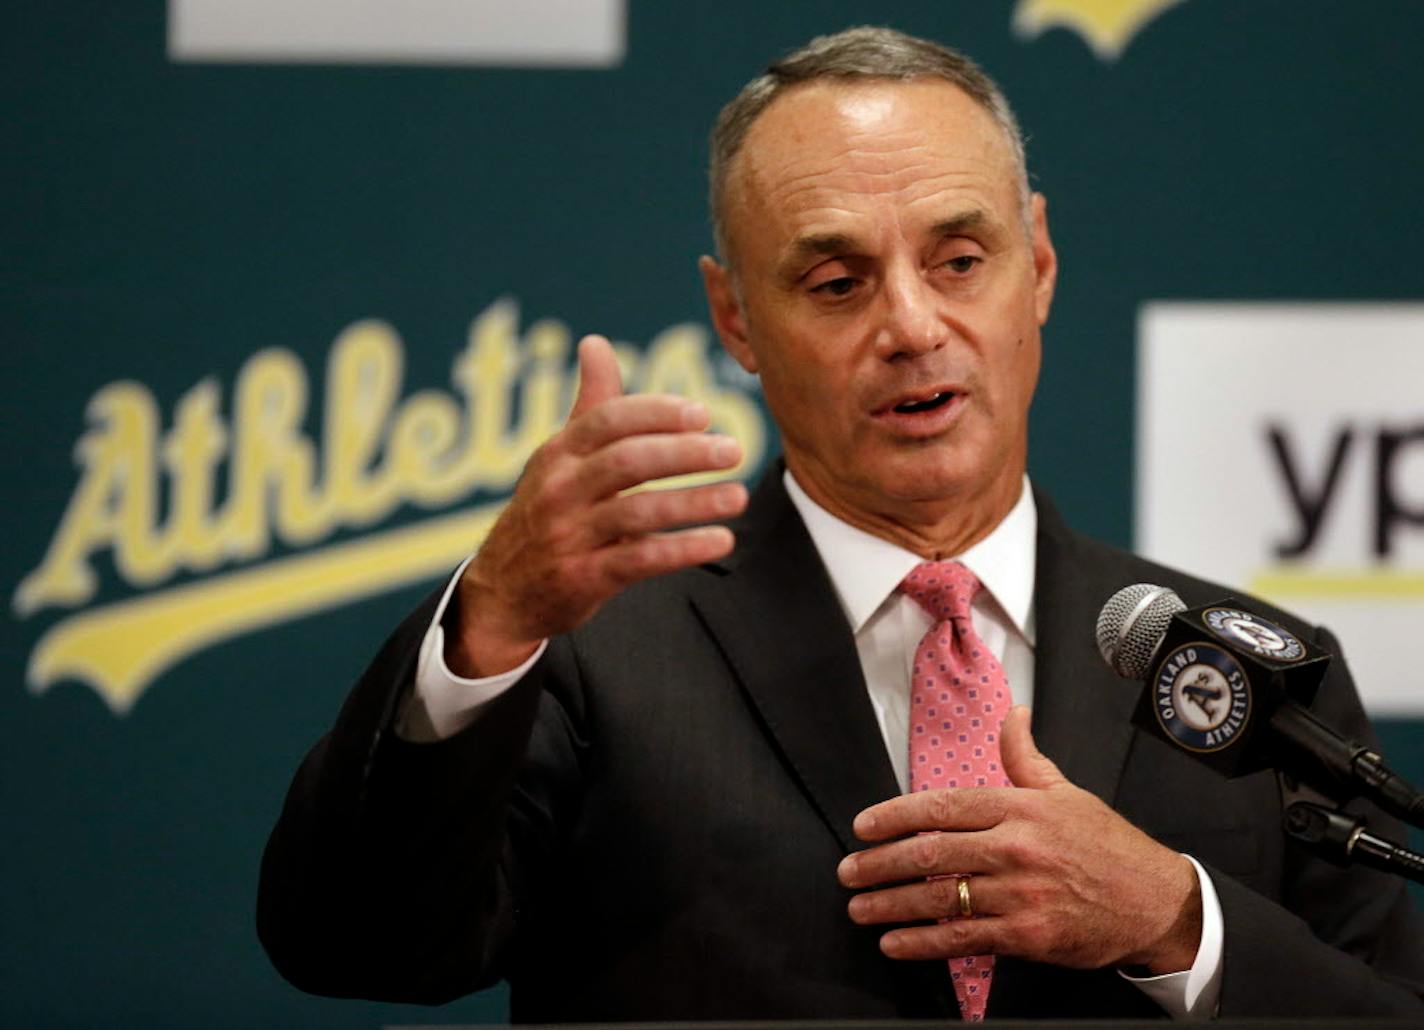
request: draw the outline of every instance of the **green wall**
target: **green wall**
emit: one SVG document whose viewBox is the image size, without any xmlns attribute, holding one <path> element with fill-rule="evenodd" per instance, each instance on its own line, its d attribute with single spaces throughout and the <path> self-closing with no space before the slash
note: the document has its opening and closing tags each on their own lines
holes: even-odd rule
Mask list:
<svg viewBox="0 0 1424 1030">
<path fill-rule="evenodd" d="M 386 320 L 405 343 L 404 391 L 445 390 L 471 320 L 501 297 L 517 298 L 525 326 L 541 318 L 643 344 L 673 324 L 706 321 L 693 259 L 709 246 L 703 203 L 704 133 L 720 103 L 774 55 L 816 34 L 867 19 L 865 4 L 630 3 L 625 63 L 611 70 L 176 64 L 167 60 L 162 2 L 12 4 L 4 39 L 3 271 L 0 275 L 6 516 L 1 581 L 12 591 L 42 560 L 80 477 L 74 459 L 90 398 L 109 382 L 134 380 L 151 392 L 166 427 L 180 396 L 210 378 L 228 411 L 236 377 L 251 354 L 277 346 L 298 355 L 314 388 L 309 429 L 320 430 L 322 370 L 333 338 L 361 318 Z M 1188 0 L 1149 22 L 1116 62 L 1100 61 L 1077 34 L 1058 28 L 1028 41 L 1011 32 L 1011 2 L 886 2 L 875 5 L 873 19 L 964 47 L 998 77 L 1021 113 L 1037 187 L 1046 192 L 1063 270 L 1033 422 L 1032 473 L 1081 529 L 1130 544 L 1135 313 L 1145 299 L 1419 300 L 1424 294 L 1416 243 L 1424 218 L 1422 3 Z M 76 610 L 57 605 L 0 619 L 8 681 L 0 691 L 0 800 L 9 832 L 0 854 L 0 1025 L 343 1026 L 501 1018 L 498 992 L 437 1011 L 305 998 L 268 967 L 251 925 L 258 857 L 291 773 L 393 621 L 435 582 L 429 577 L 206 646 L 159 673 L 124 716 L 73 676 L 36 695 L 24 678 L 39 641 Z M 98 548 L 93 607 L 301 552 L 302 545 L 278 537 L 263 554 L 143 585 Z M 1420 718 L 1382 726 L 1389 752 L 1416 782 L 1424 780 L 1424 700 Z M 429 517 L 431 510 L 407 503 L 379 522 L 386 529 Z M 368 528 L 351 526 L 317 542 L 359 541 Z M 737 382 L 717 363 L 724 390 Z"/>
</svg>

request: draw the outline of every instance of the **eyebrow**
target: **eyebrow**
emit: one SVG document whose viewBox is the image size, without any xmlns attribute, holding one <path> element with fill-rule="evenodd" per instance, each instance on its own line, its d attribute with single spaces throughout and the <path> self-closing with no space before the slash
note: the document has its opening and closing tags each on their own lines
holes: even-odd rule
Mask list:
<svg viewBox="0 0 1424 1030">
<path fill-rule="evenodd" d="M 930 234 L 935 237 L 942 238 L 964 234 L 972 230 L 985 228 L 991 225 L 991 220 L 984 210 L 975 208 L 953 216 L 935 225 L 932 229 Z"/>
<path fill-rule="evenodd" d="M 847 253 L 861 249 L 861 243 L 851 235 L 833 232 L 805 235 L 794 240 L 778 267 L 782 276 L 791 279 L 799 277 L 800 268 L 810 259 Z M 973 208 L 940 221 L 931 228 L 929 235 L 937 240 L 968 233 L 977 230 L 992 229 L 996 223 L 982 208 Z"/>
<path fill-rule="evenodd" d="M 793 278 L 797 277 L 799 269 L 808 259 L 839 254 L 858 249 L 860 245 L 852 236 L 842 233 L 821 233 L 802 236 L 793 241 L 783 260 L 779 264 L 783 277 Z"/>
</svg>

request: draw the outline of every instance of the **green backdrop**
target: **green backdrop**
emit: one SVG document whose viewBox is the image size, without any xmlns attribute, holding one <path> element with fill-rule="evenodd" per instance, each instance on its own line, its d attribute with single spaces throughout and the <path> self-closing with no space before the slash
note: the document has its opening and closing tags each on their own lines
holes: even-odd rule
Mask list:
<svg viewBox="0 0 1424 1030">
<path fill-rule="evenodd" d="M 772 57 L 811 36 L 869 18 L 964 47 L 1004 84 L 1025 125 L 1036 186 L 1046 192 L 1063 269 L 1033 426 L 1032 473 L 1081 529 L 1130 544 L 1135 316 L 1145 299 L 1419 300 L 1424 294 L 1416 237 L 1424 224 L 1423 3 L 1193 0 L 1162 10 L 1113 62 L 1098 58 L 1078 33 L 1058 28 L 1028 40 L 1012 32 L 1013 2 L 911 2 L 792 4 L 630 2 L 622 65 L 598 69 L 172 63 L 164 52 L 168 12 L 160 1 L 11 3 L 4 37 L 3 273 L 0 277 L 7 512 L 1 581 L 12 591 L 42 560 L 80 477 L 74 460 L 90 397 L 115 380 L 143 383 L 168 426 L 177 400 L 201 380 L 216 382 L 225 412 L 243 362 L 266 347 L 297 354 L 313 387 L 309 431 L 320 429 L 323 365 L 336 334 L 363 317 L 386 320 L 405 342 L 405 390 L 450 389 L 450 368 L 473 318 L 503 296 L 517 299 L 525 326 L 543 317 L 642 344 L 673 324 L 706 321 L 693 258 L 709 247 L 702 176 L 705 131 L 720 103 Z M 124 716 L 71 676 L 38 695 L 25 682 L 36 644 L 72 611 L 60 605 L 0 619 L 8 680 L 0 694 L 0 794 L 7 831 L 0 859 L 0 1025 L 342 1026 L 503 1018 L 499 991 L 438 1010 L 309 999 L 274 975 L 255 940 L 252 912 L 259 855 L 291 773 L 387 630 L 434 583 L 434 576 L 206 646 L 160 673 Z M 1424 780 L 1424 701 L 1420 719 L 1382 725 L 1388 751 L 1415 780 Z M 144 593 L 101 548 L 92 606 Z M 406 503 L 380 522 L 387 529 L 431 515 Z M 213 572 L 184 570 L 163 585 L 201 582 Z M 302 550 L 277 538 L 267 558 Z M 362 538 L 348 527 L 321 542 Z"/>
</svg>

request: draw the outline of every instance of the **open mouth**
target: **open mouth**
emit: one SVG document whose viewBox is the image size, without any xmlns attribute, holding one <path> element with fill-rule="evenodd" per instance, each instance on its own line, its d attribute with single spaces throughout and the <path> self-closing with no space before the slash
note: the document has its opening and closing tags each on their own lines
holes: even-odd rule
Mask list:
<svg viewBox="0 0 1424 1030">
<path fill-rule="evenodd" d="M 892 409 L 895 413 L 911 414 L 920 413 L 936 409 L 948 403 L 954 398 L 955 394 L 949 391 L 941 391 L 921 400 L 907 401 L 894 405 Z"/>
</svg>

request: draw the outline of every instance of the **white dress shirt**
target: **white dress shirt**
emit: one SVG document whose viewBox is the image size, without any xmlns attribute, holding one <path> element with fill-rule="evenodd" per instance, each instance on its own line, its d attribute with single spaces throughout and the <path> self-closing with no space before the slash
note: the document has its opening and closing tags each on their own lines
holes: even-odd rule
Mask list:
<svg viewBox="0 0 1424 1030">
<path fill-rule="evenodd" d="M 933 622 L 926 611 L 897 588 L 903 579 L 923 558 L 844 522 L 817 505 L 787 471 L 784 484 L 819 553 L 851 627 L 871 701 L 900 789 L 908 790 L 909 688 L 914 651 Z M 955 557 L 977 576 L 983 586 L 970 609 L 975 630 L 1001 661 L 1015 703 L 1031 705 L 1033 693 L 1034 620 L 1033 599 L 1036 557 L 1037 513 L 1027 478 L 1014 508 L 987 537 Z M 421 646 L 414 688 L 407 697 L 396 726 L 399 736 L 419 743 L 449 737 L 471 723 L 480 706 L 517 682 L 540 659 L 547 641 L 517 669 L 483 679 L 465 679 L 452 673 L 445 662 L 442 618 L 466 560 L 449 582 Z M 1153 977 L 1126 977 L 1174 1018 L 1208 1018 L 1216 1012 L 1221 970 L 1223 923 L 1220 906 L 1209 877 L 1196 860 L 1187 856 L 1196 870 L 1202 893 L 1203 929 L 1195 961 L 1189 970 Z"/>
</svg>

